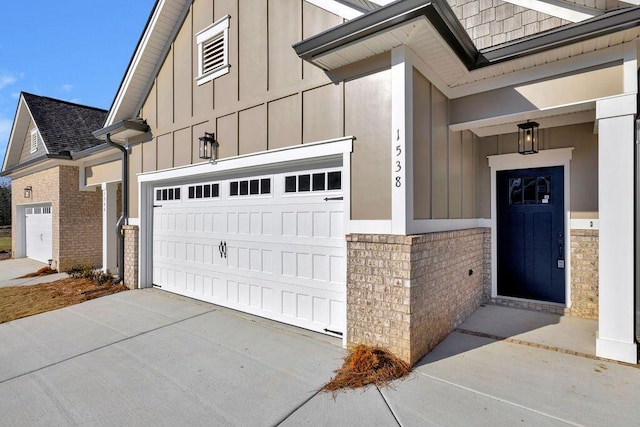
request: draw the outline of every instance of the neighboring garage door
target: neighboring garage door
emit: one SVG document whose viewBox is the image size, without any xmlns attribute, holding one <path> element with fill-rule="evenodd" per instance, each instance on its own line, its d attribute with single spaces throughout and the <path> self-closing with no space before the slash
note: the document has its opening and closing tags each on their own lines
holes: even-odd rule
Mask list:
<svg viewBox="0 0 640 427">
<path fill-rule="evenodd" d="M 25 231 L 26 257 L 35 260 L 45 263 L 52 258 L 52 211 L 50 205 L 25 208 Z"/>
<path fill-rule="evenodd" d="M 345 281 L 345 241 L 343 229 L 343 207 L 340 168 L 317 169 L 159 187 L 154 190 L 153 257 L 153 283 L 162 289 L 320 332 L 344 333 Z"/>
</svg>

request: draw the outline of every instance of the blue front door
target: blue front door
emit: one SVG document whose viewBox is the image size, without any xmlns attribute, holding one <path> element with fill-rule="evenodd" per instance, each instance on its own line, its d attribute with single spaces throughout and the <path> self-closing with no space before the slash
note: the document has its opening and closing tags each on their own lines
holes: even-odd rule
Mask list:
<svg viewBox="0 0 640 427">
<path fill-rule="evenodd" d="M 498 262 L 497 287 L 498 295 L 561 303 L 565 303 L 564 190 L 564 168 L 560 166 L 542 168 L 501 171 L 497 172 L 497 222 Z"/>
</svg>

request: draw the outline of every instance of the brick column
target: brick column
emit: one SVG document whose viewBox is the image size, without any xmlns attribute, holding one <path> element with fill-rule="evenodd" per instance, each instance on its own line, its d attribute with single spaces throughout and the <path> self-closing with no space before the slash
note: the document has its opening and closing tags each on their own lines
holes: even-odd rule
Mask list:
<svg viewBox="0 0 640 427">
<path fill-rule="evenodd" d="M 599 230 L 591 230 L 573 229 L 571 232 L 571 307 L 569 311 L 570 315 L 582 318 L 591 319 L 598 319 L 598 284 L 599 276 L 598 271 L 599 259 L 598 255 L 599 247 L 598 242 Z"/>
<path fill-rule="evenodd" d="M 362 344 L 383 346 L 412 365 L 434 347 L 480 306 L 482 300 L 485 264 L 485 228 L 472 229 L 410 236 L 355 234 L 347 236 L 348 265 L 347 280 L 347 346 Z"/>
<path fill-rule="evenodd" d="M 138 226 L 132 225 L 123 225 L 123 231 L 125 239 L 124 270 L 124 284 L 130 289 L 134 289 L 138 287 L 138 277 L 139 269 L 138 250 L 139 230 Z"/>
</svg>

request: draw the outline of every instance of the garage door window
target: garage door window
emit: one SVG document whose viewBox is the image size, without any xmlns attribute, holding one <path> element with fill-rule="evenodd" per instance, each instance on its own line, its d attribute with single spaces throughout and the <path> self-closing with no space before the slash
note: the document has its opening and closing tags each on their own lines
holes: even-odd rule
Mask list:
<svg viewBox="0 0 640 427">
<path fill-rule="evenodd" d="M 188 199 L 200 199 L 219 198 L 219 183 L 214 183 L 212 184 L 204 184 L 189 186 L 188 189 Z"/>
<path fill-rule="evenodd" d="M 181 194 L 180 187 L 173 187 L 171 188 L 156 189 L 156 201 L 176 201 L 181 199 Z"/>
<path fill-rule="evenodd" d="M 341 171 L 333 171 L 331 172 L 326 172 L 309 174 L 291 175 L 285 177 L 285 193 L 303 193 L 313 191 L 322 191 L 341 190 Z"/>
<path fill-rule="evenodd" d="M 230 181 L 229 195 L 233 197 L 238 196 L 264 195 L 271 194 L 271 178 L 254 178 L 246 180 Z"/>
</svg>

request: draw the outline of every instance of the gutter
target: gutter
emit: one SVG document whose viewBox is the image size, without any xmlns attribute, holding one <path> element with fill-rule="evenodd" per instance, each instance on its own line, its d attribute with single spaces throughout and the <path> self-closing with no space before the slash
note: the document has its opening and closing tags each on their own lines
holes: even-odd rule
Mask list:
<svg viewBox="0 0 640 427">
<path fill-rule="evenodd" d="M 32 159 L 7 169 L 0 172 L 0 176 L 7 176 L 11 174 L 20 170 L 48 160 L 73 160 L 71 155 L 68 151 L 64 151 L 58 154 L 46 154 L 42 156 Z"/>
</svg>

